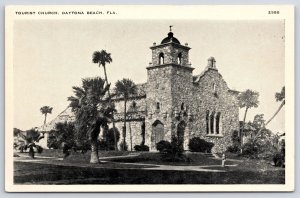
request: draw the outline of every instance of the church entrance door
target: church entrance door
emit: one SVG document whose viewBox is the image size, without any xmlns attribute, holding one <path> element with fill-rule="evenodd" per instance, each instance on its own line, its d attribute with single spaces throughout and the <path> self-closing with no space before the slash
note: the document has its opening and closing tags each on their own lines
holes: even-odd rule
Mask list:
<svg viewBox="0 0 300 198">
<path fill-rule="evenodd" d="M 178 145 L 182 150 L 183 148 L 184 138 L 184 134 L 186 126 L 186 123 L 183 121 L 181 121 L 177 126 L 177 131 Z"/>
<path fill-rule="evenodd" d="M 152 128 L 152 133 L 154 134 L 154 138 L 155 144 L 156 146 L 156 142 L 157 143 L 164 139 L 164 127 L 163 123 L 162 123 L 158 120 L 157 120 L 153 123 Z"/>
</svg>

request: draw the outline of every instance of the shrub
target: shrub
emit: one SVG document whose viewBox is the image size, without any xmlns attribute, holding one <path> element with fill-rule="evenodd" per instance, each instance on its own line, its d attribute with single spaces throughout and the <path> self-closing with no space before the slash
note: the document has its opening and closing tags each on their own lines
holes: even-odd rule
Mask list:
<svg viewBox="0 0 300 198">
<path fill-rule="evenodd" d="M 285 156 L 281 153 L 276 153 L 275 155 L 274 153 L 273 159 L 274 165 L 278 167 L 284 167 L 285 165 Z"/>
<path fill-rule="evenodd" d="M 115 141 L 114 132 L 113 128 L 110 128 L 106 134 L 106 138 L 108 150 L 115 150 Z M 120 133 L 117 128 L 115 128 L 116 136 L 116 140 L 117 138 L 116 142 L 118 142 L 120 138 Z"/>
<path fill-rule="evenodd" d="M 210 153 L 212 148 L 214 145 L 215 144 L 211 143 L 199 138 L 200 137 L 195 137 L 191 139 L 190 140 L 190 141 L 188 145 L 190 151 L 193 152 L 203 152 Z"/>
<path fill-rule="evenodd" d="M 128 150 L 128 146 L 126 142 L 125 141 L 125 146 L 123 146 L 124 144 L 123 140 L 120 144 L 120 151 L 127 151 Z"/>
<path fill-rule="evenodd" d="M 108 145 L 106 141 L 102 140 L 98 140 L 98 149 L 101 150 L 108 150 Z"/>
<path fill-rule="evenodd" d="M 36 147 L 37 151 L 37 153 L 42 153 L 43 149 L 42 147 L 37 145 Z"/>
<path fill-rule="evenodd" d="M 161 141 L 156 144 L 156 148 L 159 152 L 163 153 L 164 152 L 168 152 L 170 151 L 172 147 L 170 142 L 163 140 Z"/>
<path fill-rule="evenodd" d="M 149 147 L 146 145 L 135 145 L 134 148 L 136 151 L 149 151 Z"/>
<path fill-rule="evenodd" d="M 229 146 L 227 149 L 228 152 L 235 153 L 239 153 L 240 151 L 240 147 L 237 145 L 232 145 L 234 146 Z"/>
<path fill-rule="evenodd" d="M 169 151 L 171 154 L 180 156 L 183 152 L 183 147 L 184 146 L 180 145 L 179 139 L 174 136 L 172 136 L 171 145 L 171 150 Z"/>
<path fill-rule="evenodd" d="M 242 155 L 246 157 L 253 158 L 258 158 L 259 149 L 258 148 L 256 144 L 250 142 L 245 144 L 244 143 L 242 150 Z"/>
<path fill-rule="evenodd" d="M 171 143 L 167 141 L 162 141 L 158 142 L 156 146 L 157 150 L 159 150 L 161 154 L 161 159 L 162 161 L 175 162 L 186 162 L 188 161 L 184 155 L 182 155 L 183 151 L 183 147 L 176 137 L 174 136 L 172 136 L 172 138 Z"/>
</svg>

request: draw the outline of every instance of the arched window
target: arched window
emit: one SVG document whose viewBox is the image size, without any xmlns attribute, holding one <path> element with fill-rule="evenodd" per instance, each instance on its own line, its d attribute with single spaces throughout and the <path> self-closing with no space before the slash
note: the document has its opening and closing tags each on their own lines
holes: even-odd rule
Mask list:
<svg viewBox="0 0 300 198">
<path fill-rule="evenodd" d="M 181 66 L 182 62 L 182 53 L 180 52 L 177 57 L 177 64 L 180 64 Z"/>
<path fill-rule="evenodd" d="M 220 132 L 220 120 L 221 122 L 220 117 L 221 113 L 219 111 L 216 116 L 216 134 L 219 134 Z"/>
<path fill-rule="evenodd" d="M 165 64 L 164 63 L 164 55 L 165 54 L 161 53 L 159 55 L 159 65 Z"/>
<path fill-rule="evenodd" d="M 210 133 L 213 134 L 214 132 L 214 114 L 216 113 L 212 112 L 210 116 Z"/>
<path fill-rule="evenodd" d="M 181 110 L 184 111 L 184 103 L 182 103 L 181 106 Z"/>
<path fill-rule="evenodd" d="M 207 110 L 206 113 L 206 133 L 209 134 L 209 110 Z"/>
</svg>

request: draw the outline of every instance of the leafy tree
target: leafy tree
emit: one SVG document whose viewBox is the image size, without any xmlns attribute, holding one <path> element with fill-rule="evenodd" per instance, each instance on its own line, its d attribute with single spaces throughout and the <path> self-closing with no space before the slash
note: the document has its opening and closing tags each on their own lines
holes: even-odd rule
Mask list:
<svg viewBox="0 0 300 198">
<path fill-rule="evenodd" d="M 263 127 L 265 123 L 264 114 L 258 114 L 256 115 L 255 115 L 252 123 L 250 123 L 251 126 L 255 128 L 256 132 L 255 134 Z"/>
<path fill-rule="evenodd" d="M 23 150 L 27 150 L 27 148 L 32 147 L 36 147 L 38 151 L 39 152 L 41 153 L 43 149 L 39 146 L 34 143 L 40 142 L 38 141 L 43 138 L 44 138 L 44 136 L 43 134 L 38 132 L 34 129 L 33 128 L 24 132 L 23 132 L 20 130 L 19 132 L 18 135 L 22 140 L 17 141 L 19 142 L 15 142 L 15 147 L 18 147 L 21 152 L 23 152 Z"/>
<path fill-rule="evenodd" d="M 275 93 L 275 98 L 277 102 L 281 102 L 280 106 L 279 107 L 273 115 L 264 125 L 261 130 L 258 131 L 253 141 L 256 141 L 257 137 L 259 136 L 263 129 L 264 128 L 273 120 L 280 111 L 285 104 L 285 86 L 283 87 L 282 88 L 281 92 L 279 92 Z"/>
<path fill-rule="evenodd" d="M 257 108 L 259 103 L 258 99 L 259 95 L 259 93 L 255 91 L 247 89 L 247 90 L 243 92 L 238 95 L 238 99 L 239 107 L 241 108 L 245 108 L 245 112 L 244 115 L 242 129 L 241 127 L 240 134 L 241 140 L 242 140 L 243 131 L 244 131 L 245 122 L 248 110 L 248 109 L 253 108 Z M 241 145 L 243 144 L 242 141 L 241 141 Z"/>
<path fill-rule="evenodd" d="M 109 85 L 107 83 L 105 87 L 105 81 L 99 77 L 94 78 L 87 78 L 82 80 L 82 86 L 78 87 L 74 86 L 73 88 L 74 96 L 68 97 L 68 99 L 70 102 L 70 106 L 75 114 L 75 126 L 77 139 L 81 139 L 84 140 L 88 139 L 90 143 L 91 147 L 91 158 L 90 163 L 99 163 L 98 150 L 98 146 L 97 141 L 100 131 L 100 127 L 104 127 L 111 121 L 113 117 L 112 113 L 114 110 L 114 108 L 106 96 L 109 89 Z"/>
<path fill-rule="evenodd" d="M 46 123 L 47 114 L 51 114 L 52 112 L 53 107 L 48 106 L 44 106 L 40 108 L 41 113 L 44 115 L 45 115 L 44 122 L 44 126 Z"/>
<path fill-rule="evenodd" d="M 58 148 L 61 146 L 62 142 L 64 142 L 71 147 L 75 146 L 75 137 L 74 139 L 75 133 L 75 127 L 73 123 L 71 122 L 64 122 L 62 123 L 56 123 L 55 128 L 52 132 L 51 130 L 51 137 L 49 137 L 48 146 L 49 147 Z"/>
<path fill-rule="evenodd" d="M 127 101 L 130 96 L 136 94 L 137 90 L 137 88 L 135 84 L 132 80 L 123 78 L 125 79 L 117 81 L 115 85 L 115 89 L 117 96 L 120 96 L 124 98 L 124 119 L 123 136 L 123 146 L 125 146 L 126 130 L 126 118 L 127 110 L 126 112 Z"/>
<path fill-rule="evenodd" d="M 265 128 L 265 122 L 264 115 L 262 114 L 258 114 L 254 116 L 253 122 L 250 122 L 246 125 L 250 126 L 249 129 L 249 133 L 253 134 L 254 136 L 251 135 L 247 142 L 243 145 L 242 155 L 253 158 L 271 158 L 278 150 L 278 141 L 279 137 L 278 135 L 274 135 L 271 130 Z M 258 132 L 260 132 L 259 137 L 258 135 L 256 141 L 253 141 Z"/>
<path fill-rule="evenodd" d="M 94 51 L 92 59 L 93 63 L 99 64 L 99 68 L 100 67 L 102 66 L 104 71 L 106 85 L 111 85 L 108 82 L 107 74 L 106 69 L 106 63 L 108 63 L 108 64 L 112 62 L 111 54 L 106 52 L 105 50 L 100 50 L 102 51 Z M 114 136 L 115 141 L 117 138 L 117 133 L 115 125 L 114 119 L 112 119 L 114 134 L 115 138 Z M 108 98 L 110 103 L 112 103 L 111 98 L 110 90 L 108 89 L 107 93 L 108 93 L 109 98 Z M 117 142 L 114 143 L 115 147 L 116 152 L 118 149 Z M 114 114 L 114 112 L 111 113 Z"/>
<path fill-rule="evenodd" d="M 120 133 L 116 127 L 115 130 L 112 128 L 110 128 L 107 133 L 106 135 L 106 139 L 107 145 L 109 150 L 114 150 L 115 148 L 114 146 L 115 142 L 118 142 L 120 138 Z M 116 131 L 116 136 L 117 140 L 115 140 L 115 133 Z"/>
</svg>

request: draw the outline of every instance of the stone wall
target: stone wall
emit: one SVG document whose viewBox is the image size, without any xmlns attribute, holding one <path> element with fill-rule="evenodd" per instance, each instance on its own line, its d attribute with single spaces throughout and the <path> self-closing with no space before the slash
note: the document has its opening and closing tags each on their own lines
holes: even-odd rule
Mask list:
<svg viewBox="0 0 300 198">
<path fill-rule="evenodd" d="M 147 73 L 148 73 L 147 86 L 147 92 L 146 90 L 147 95 L 146 102 L 147 110 L 147 114 L 145 122 L 146 126 L 146 140 L 145 144 L 151 147 L 149 149 L 155 149 L 154 137 L 152 133 L 152 126 L 155 121 L 158 120 L 163 123 L 165 136 L 166 138 L 171 136 L 171 121 L 169 117 L 172 109 L 171 85 L 172 67 L 167 66 L 165 67 L 160 67 L 148 68 Z M 159 109 L 157 109 L 157 103 L 159 103 Z"/>
<path fill-rule="evenodd" d="M 142 141 L 142 127 L 143 121 L 130 121 L 126 122 L 126 136 L 125 140 L 129 151 L 131 150 L 131 146 L 132 144 L 132 149 L 134 152 L 134 146 L 136 145 L 140 145 Z M 118 144 L 118 145 L 120 149 L 120 145 L 123 140 L 122 130 L 124 125 L 124 122 L 116 122 L 115 125 L 118 130 L 119 130 L 120 134 L 120 138 Z"/>
<path fill-rule="evenodd" d="M 217 70 L 213 69 L 208 69 L 200 79 L 198 83 L 194 85 L 193 98 L 192 102 L 193 110 L 193 120 L 191 128 L 192 133 L 191 136 L 195 137 L 199 137 L 205 139 L 210 142 L 214 143 L 215 147 L 214 145 L 212 152 L 224 152 L 227 148 L 232 143 L 231 136 L 234 130 L 239 130 L 239 109 L 237 101 L 234 95 L 231 94 L 227 85 Z M 210 112 L 221 112 L 220 127 L 221 127 L 220 134 L 207 134 L 206 129 L 206 113 L 207 109 Z M 213 89 L 215 84 L 215 90 Z"/>
<path fill-rule="evenodd" d="M 152 65 L 156 66 L 159 65 L 159 57 L 160 53 L 163 53 L 164 55 L 164 64 L 177 64 L 177 58 L 179 53 L 183 54 L 182 55 L 182 63 L 181 65 L 187 66 L 189 63 L 189 57 L 188 52 L 190 48 L 188 47 L 187 47 L 173 43 L 171 44 L 165 44 L 153 47 L 152 48 Z"/>
<path fill-rule="evenodd" d="M 126 111 L 129 112 L 146 112 L 146 98 L 144 97 L 139 97 L 135 98 L 132 98 L 128 100 L 127 99 L 126 107 Z M 124 100 L 117 100 L 115 101 L 114 101 L 116 112 L 115 119 L 118 120 L 122 119 L 123 121 L 124 115 Z M 136 105 L 136 107 L 135 108 L 131 107 L 133 106 L 133 101 Z M 129 119 L 128 117 L 127 119 Z"/>
</svg>

